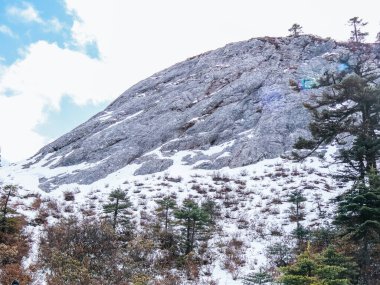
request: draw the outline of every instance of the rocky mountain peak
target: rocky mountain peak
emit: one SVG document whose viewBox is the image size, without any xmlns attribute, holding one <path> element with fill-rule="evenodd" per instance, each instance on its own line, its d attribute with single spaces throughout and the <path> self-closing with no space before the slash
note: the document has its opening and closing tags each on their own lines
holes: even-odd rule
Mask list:
<svg viewBox="0 0 380 285">
<path fill-rule="evenodd" d="M 276 157 L 291 149 L 294 142 L 300 136 L 307 136 L 310 116 L 302 104 L 320 91 L 315 85 L 316 79 L 326 72 L 343 71 L 354 58 L 347 46 L 328 39 L 322 39 L 307 35 L 294 38 L 260 38 L 229 44 L 222 48 L 193 57 L 155 74 L 131 87 L 104 110 L 73 130 L 40 150 L 25 167 L 42 162 L 49 168 L 57 168 L 67 166 L 86 165 L 81 170 L 63 174 L 47 179 L 41 178 L 41 188 L 50 189 L 58 185 L 69 183 L 89 184 L 131 164 L 136 165 L 135 175 L 142 175 L 167 170 L 174 164 L 173 155 L 179 152 L 183 153 L 180 163 L 203 169 L 219 169 L 225 167 L 238 167 L 254 163 L 262 159 Z"/>
</svg>

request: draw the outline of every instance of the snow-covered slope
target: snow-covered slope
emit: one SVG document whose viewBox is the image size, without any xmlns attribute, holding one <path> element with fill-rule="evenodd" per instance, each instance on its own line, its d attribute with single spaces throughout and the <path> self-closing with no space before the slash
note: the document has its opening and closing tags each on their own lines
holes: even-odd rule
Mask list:
<svg viewBox="0 0 380 285">
<path fill-rule="evenodd" d="M 330 178 L 330 174 L 336 171 L 336 165 L 332 156 L 336 149 L 330 146 L 324 158 L 312 157 L 301 163 L 282 158 L 268 159 L 248 166 L 231 169 L 227 167 L 216 171 L 196 169 L 182 161 L 184 157 L 197 155 L 196 151 L 179 151 L 172 157 L 174 164 L 164 172 L 139 176 L 133 176 L 138 165 L 129 165 L 89 185 L 81 185 L 76 183 L 61 185 L 54 191 L 48 193 L 39 189 L 40 177 L 49 177 L 77 171 L 91 165 L 85 163 L 77 167 L 48 168 L 43 160 L 26 170 L 20 165 L 13 165 L 1 169 L 0 176 L 1 184 L 16 184 L 21 186 L 17 196 L 12 198 L 12 202 L 20 212 L 28 217 L 29 224 L 28 229 L 32 234 L 34 244 L 29 258 L 24 261 L 26 265 L 33 263 L 38 247 L 38 240 L 42 227 L 34 222 L 43 212 L 49 223 L 54 223 L 64 216 L 74 215 L 79 216 L 102 216 L 102 207 L 111 191 L 118 187 L 127 190 L 133 204 L 133 216 L 137 225 L 148 217 L 144 213 L 152 211 L 157 207 L 155 200 L 169 194 L 176 198 L 179 204 L 183 199 L 190 197 L 200 202 L 210 198 L 221 206 L 221 214 L 217 224 L 218 231 L 209 242 L 215 258 L 212 266 L 204 270 L 202 278 L 209 278 L 205 272 L 212 270 L 212 278 L 218 280 L 218 284 L 241 285 L 241 276 L 258 269 L 266 263 L 266 247 L 278 241 L 290 242 L 289 235 L 296 225 L 289 220 L 289 194 L 296 189 L 302 190 L 307 199 L 305 203 L 306 220 L 302 224 L 315 228 L 322 226 L 334 209 L 329 201 L 344 189 Z M 233 270 L 226 268 L 226 248 L 233 237 L 244 242 L 240 251 L 243 264 Z M 65 196 L 66 192 L 72 192 L 75 197 L 73 201 L 66 201 Z M 218 151 L 214 146 L 209 152 Z M 185 280 L 183 284 L 195 284 Z M 36 199 L 41 202 L 36 208 Z"/>
</svg>

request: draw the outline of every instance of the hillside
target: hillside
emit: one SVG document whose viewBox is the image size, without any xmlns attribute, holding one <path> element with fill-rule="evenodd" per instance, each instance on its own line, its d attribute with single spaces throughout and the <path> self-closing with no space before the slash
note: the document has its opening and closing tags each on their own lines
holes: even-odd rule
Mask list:
<svg viewBox="0 0 380 285">
<path fill-rule="evenodd" d="M 69 183 L 90 184 L 128 165 L 136 165 L 135 176 L 170 170 L 174 163 L 172 156 L 178 152 L 189 151 L 189 155 L 183 158 L 183 162 L 197 169 L 220 169 L 224 167 L 238 167 L 248 165 L 267 158 L 274 158 L 291 149 L 298 136 L 307 136 L 310 117 L 302 104 L 320 91 L 316 89 L 308 90 L 309 85 L 325 73 L 343 71 L 347 64 L 353 65 L 357 59 L 345 45 L 311 36 L 302 36 L 297 38 L 263 38 L 230 44 L 222 48 L 196 56 L 160 72 L 138 83 L 126 91 L 103 111 L 65 135 L 40 150 L 26 165 L 27 167 L 45 159 L 45 166 L 56 171 L 61 167 L 70 167 L 74 169 L 77 165 L 86 164 L 80 171 L 72 173 L 61 172 L 59 176 L 41 178 L 40 187 L 48 191 L 60 185 Z M 293 82 L 302 88 L 301 92 L 295 90 L 288 82 Z"/>
<path fill-rule="evenodd" d="M 155 201 L 168 195 L 174 197 L 179 204 L 187 197 L 199 201 L 214 200 L 221 209 L 217 224 L 217 232 L 213 238 L 207 242 L 208 247 L 207 254 L 213 262 L 201 269 L 200 280 L 194 282 L 182 280 L 180 284 L 209 284 L 207 280 L 216 280 L 220 284 L 242 285 L 241 277 L 266 265 L 267 259 L 267 247 L 277 243 L 292 244 L 291 233 L 297 225 L 288 218 L 292 203 L 288 202 L 291 191 L 302 188 L 307 200 L 304 207 L 306 213 L 304 225 L 314 229 L 326 226 L 334 209 L 330 200 L 346 189 L 335 182 L 329 175 L 337 170 L 330 155 L 335 152 L 335 148 L 330 148 L 325 160 L 310 158 L 303 163 L 299 163 L 279 158 L 265 160 L 252 165 L 233 169 L 225 168 L 217 171 L 207 170 L 194 170 L 191 166 L 176 164 L 172 171 L 133 177 L 136 165 L 128 166 L 90 185 L 64 185 L 51 192 L 44 192 L 38 188 L 39 178 L 52 173 L 43 166 L 44 162 L 30 167 L 27 172 L 18 166 L 10 167 L 1 172 L 0 180 L 4 183 L 17 184 L 21 186 L 17 196 L 12 198 L 12 203 L 17 206 L 18 211 L 28 217 L 30 223 L 26 230 L 31 233 L 33 245 L 31 255 L 24 263 L 29 264 L 37 260 L 37 243 L 44 226 L 40 220 L 42 216 L 50 224 L 59 222 L 63 217 L 75 216 L 89 218 L 103 215 L 102 208 L 112 190 L 120 187 L 126 190 L 133 204 L 133 219 L 136 225 L 148 223 L 154 220 L 154 211 L 157 207 Z M 237 249 L 237 255 L 242 264 L 226 267 L 229 261 L 228 248 L 230 242 L 235 239 L 242 242 L 242 248 Z M 73 193 L 74 199 L 66 200 L 67 193 Z M 70 172 L 70 167 L 65 167 L 58 170 Z M 174 155 L 175 162 L 181 161 L 179 156 Z M 42 202 L 36 208 L 36 201 Z"/>
<path fill-rule="evenodd" d="M 218 209 L 210 236 L 196 242 L 197 274 L 190 270 L 191 266 L 179 256 L 174 267 L 158 273 L 156 265 L 167 252 L 158 246 L 149 252 L 149 263 L 134 270 L 141 271 L 158 284 L 215 284 L 241 285 L 246 274 L 268 268 L 277 274 L 269 247 L 279 245 L 287 248 L 295 245 L 294 230 L 297 226 L 293 216 L 294 204 L 289 197 L 296 191 L 302 191 L 302 225 L 312 232 L 331 228 L 331 218 L 336 206 L 331 201 L 352 184 L 337 182 L 332 176 L 341 166 L 336 163 L 337 144 L 327 145 L 310 157 L 302 161 L 292 160 L 290 154 L 299 136 L 310 137 L 308 126 L 312 117 L 302 103 L 314 102 L 324 89 L 319 87 L 317 79 L 326 73 L 350 73 L 349 67 L 359 61 L 356 52 L 349 49 L 346 44 L 307 35 L 293 38 L 261 38 L 230 44 L 222 48 L 196 56 L 155 74 L 131 87 L 104 110 L 73 130 L 41 149 L 36 155 L 24 162 L 5 166 L 0 169 L 0 186 L 11 184 L 20 186 L 10 200 L 11 207 L 26 217 L 25 233 L 29 236 L 30 251 L 23 259 L 24 269 L 33 271 L 34 284 L 46 284 L 47 272 L 37 266 L 37 261 L 41 261 L 40 238 L 45 237 L 50 225 L 59 224 L 64 218 L 77 217 L 87 222 L 105 218 L 103 208 L 113 190 L 120 188 L 127 194 L 132 204 L 128 209 L 136 237 L 140 238 L 162 222 L 157 212 L 159 198 L 170 197 L 180 206 L 187 198 L 200 203 L 212 200 Z M 158 283 L 167 273 L 178 276 L 177 283 Z M 174 234 L 180 236 L 182 232 L 178 217 L 171 227 Z M 366 45 L 368 54 L 376 59 L 375 46 Z M 137 241 L 132 239 L 127 246 Z M 144 267 L 151 269 L 147 274 Z"/>
</svg>

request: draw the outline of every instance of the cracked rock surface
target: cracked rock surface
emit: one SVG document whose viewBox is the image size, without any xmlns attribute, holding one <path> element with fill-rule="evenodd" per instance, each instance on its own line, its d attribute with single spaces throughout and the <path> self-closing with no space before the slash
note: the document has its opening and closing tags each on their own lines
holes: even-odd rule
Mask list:
<svg viewBox="0 0 380 285">
<path fill-rule="evenodd" d="M 303 103 L 322 90 L 315 89 L 296 91 L 291 88 L 289 81 L 298 82 L 305 78 L 319 78 L 326 71 L 335 72 L 344 59 L 347 62 L 351 60 L 347 46 L 331 41 L 308 36 L 302 36 L 295 38 L 261 38 L 229 44 L 222 48 L 193 57 L 155 74 L 131 87 L 104 110 L 73 130 L 41 149 L 30 163 L 36 163 L 48 156 L 47 167 L 53 168 L 88 163 L 92 166 L 82 170 L 40 181 L 43 188 L 69 183 L 90 184 L 129 164 L 138 164 L 135 175 L 147 174 L 165 170 L 173 165 L 171 156 L 180 151 L 194 151 L 194 155 L 188 155 L 182 159 L 184 163 L 192 165 L 196 168 L 211 169 L 219 169 L 223 167 L 238 167 L 254 163 L 262 159 L 276 157 L 291 149 L 298 136 L 308 136 L 308 127 L 310 116 Z M 207 152 L 210 148 L 221 146 L 217 152 Z"/>
</svg>

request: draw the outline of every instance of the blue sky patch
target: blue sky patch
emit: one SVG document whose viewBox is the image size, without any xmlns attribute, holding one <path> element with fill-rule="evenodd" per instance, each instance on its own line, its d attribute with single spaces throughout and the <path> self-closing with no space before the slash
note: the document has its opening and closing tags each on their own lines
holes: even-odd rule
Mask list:
<svg viewBox="0 0 380 285">
<path fill-rule="evenodd" d="M 78 50 L 72 43 L 71 29 L 75 16 L 68 14 L 65 4 L 62 0 L 35 0 L 31 1 L 9 0 L 2 0 L 0 3 L 0 58 L 2 58 L 2 64 L 6 65 L 10 65 L 18 59 L 22 58 L 22 50 L 29 45 L 35 42 L 42 40 L 52 43 L 56 43 L 61 48 L 68 47 L 74 50 Z M 86 54 L 93 58 L 99 58 L 99 53 L 96 43 L 92 43 L 85 47 Z"/>
<path fill-rule="evenodd" d="M 85 47 L 85 51 L 88 56 L 95 59 L 99 59 L 99 52 L 97 44 L 94 40 L 93 42 L 87 43 L 87 45 Z"/>
<path fill-rule="evenodd" d="M 35 131 L 40 134 L 51 139 L 54 139 L 65 133 L 69 132 L 80 124 L 86 121 L 101 110 L 102 110 L 110 103 L 108 102 L 97 104 L 89 104 L 82 106 L 76 105 L 70 97 L 66 96 L 61 99 L 60 105 L 61 108 L 59 112 L 55 111 L 47 111 L 47 119 L 45 123 L 41 124 L 36 127 Z"/>
<path fill-rule="evenodd" d="M 15 91 L 16 90 L 9 89 L 7 89 L 1 94 L 6 97 L 11 97 L 19 95 L 20 94 Z"/>
<path fill-rule="evenodd" d="M 39 41 L 44 41 L 57 44 L 60 48 L 65 49 L 63 48 L 84 52 L 91 58 L 99 58 L 99 50 L 96 42 L 90 42 L 83 48 L 76 45 L 72 37 L 71 28 L 77 16 L 68 13 L 63 0 L 35 0 L 31 1 L 13 0 L 0 0 L 0 64 L 6 67 L 11 65 L 18 60 L 22 60 L 25 56 L 24 52 L 30 45 Z M 60 103 L 60 111 L 53 110 L 47 106 L 44 112 L 47 117 L 46 122 L 37 126 L 35 131 L 48 138 L 53 139 L 69 131 L 87 120 L 93 115 L 102 110 L 107 106 L 109 102 L 98 104 L 88 104 L 84 106 L 79 106 L 74 103 L 70 97 L 64 96 Z M 10 89 L 2 92 L 0 96 L 11 97 L 19 95 Z"/>
</svg>

